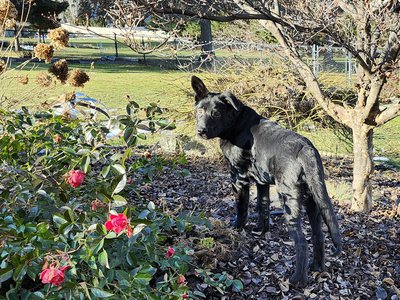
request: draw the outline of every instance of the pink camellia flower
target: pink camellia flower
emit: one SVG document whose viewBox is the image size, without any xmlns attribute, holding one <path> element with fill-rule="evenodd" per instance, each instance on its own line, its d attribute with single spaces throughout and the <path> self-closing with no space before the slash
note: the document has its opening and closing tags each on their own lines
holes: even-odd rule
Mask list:
<svg viewBox="0 0 400 300">
<path fill-rule="evenodd" d="M 105 224 L 106 229 L 109 231 L 113 231 L 117 234 L 118 234 L 124 230 L 129 226 L 127 216 L 121 213 L 120 213 L 116 215 L 114 214 L 110 214 L 109 218 L 110 218 Z"/>
<path fill-rule="evenodd" d="M 69 172 L 64 175 L 66 183 L 70 185 L 74 188 L 75 188 L 81 185 L 84 181 L 85 177 L 85 173 L 81 170 L 70 170 Z"/>
<path fill-rule="evenodd" d="M 185 294 L 182 294 L 182 299 L 188 299 L 189 297 L 187 293 L 183 293 Z"/>
<path fill-rule="evenodd" d="M 184 275 L 180 274 L 178 277 L 177 282 L 179 285 L 184 285 L 186 283 L 186 279 Z"/>
<path fill-rule="evenodd" d="M 170 247 L 169 247 L 166 253 L 166 257 L 169 258 L 170 258 L 174 255 L 175 251 L 174 248 Z"/>
<path fill-rule="evenodd" d="M 47 268 L 42 271 L 40 275 L 40 280 L 41 280 L 43 284 L 50 284 L 58 286 L 61 286 L 65 279 L 65 272 L 72 267 L 67 265 L 59 268 L 55 268 L 54 265 L 49 265 L 51 266 Z"/>
</svg>

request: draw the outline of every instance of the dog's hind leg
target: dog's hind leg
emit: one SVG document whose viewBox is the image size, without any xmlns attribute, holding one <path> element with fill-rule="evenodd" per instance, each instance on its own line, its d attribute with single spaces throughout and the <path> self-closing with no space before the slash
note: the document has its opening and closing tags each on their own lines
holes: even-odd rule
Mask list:
<svg viewBox="0 0 400 300">
<path fill-rule="evenodd" d="M 270 201 L 269 184 L 261 184 L 257 183 L 256 185 L 257 189 L 257 210 L 258 214 L 257 227 L 253 229 L 254 234 L 266 233 L 264 232 L 269 232 L 270 228 L 269 229 L 270 223 Z"/>
<path fill-rule="evenodd" d="M 304 235 L 302 231 L 300 213 L 300 202 L 299 191 L 293 190 L 284 191 L 286 189 L 278 188 L 280 190 L 281 196 L 284 202 L 285 218 L 287 222 L 288 231 L 293 240 L 295 244 L 296 260 L 295 273 L 289 278 L 290 283 L 294 285 L 299 287 L 303 287 L 307 284 L 308 254 L 308 249 L 307 242 Z"/>
<path fill-rule="evenodd" d="M 316 204 L 311 195 L 308 195 L 306 199 L 304 205 L 305 203 L 306 210 L 309 220 L 312 231 L 313 255 L 313 259 L 310 265 L 310 269 L 313 271 L 323 272 L 324 268 L 324 236 L 321 225 L 322 219 L 321 214 Z"/>
<path fill-rule="evenodd" d="M 248 216 L 249 196 L 249 186 L 250 182 L 248 177 L 234 172 L 231 172 L 233 183 L 232 181 L 232 186 L 234 193 L 236 201 L 237 212 L 237 216 L 234 225 L 235 228 L 242 228 L 246 225 Z"/>
</svg>

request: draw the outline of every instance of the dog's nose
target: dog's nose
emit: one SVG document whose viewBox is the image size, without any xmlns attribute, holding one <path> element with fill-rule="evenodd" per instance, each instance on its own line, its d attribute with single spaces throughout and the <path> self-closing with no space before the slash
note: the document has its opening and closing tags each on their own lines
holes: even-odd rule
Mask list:
<svg viewBox="0 0 400 300">
<path fill-rule="evenodd" d="M 208 132 L 207 128 L 201 128 L 197 129 L 197 131 L 199 135 L 203 135 L 207 133 Z"/>
</svg>

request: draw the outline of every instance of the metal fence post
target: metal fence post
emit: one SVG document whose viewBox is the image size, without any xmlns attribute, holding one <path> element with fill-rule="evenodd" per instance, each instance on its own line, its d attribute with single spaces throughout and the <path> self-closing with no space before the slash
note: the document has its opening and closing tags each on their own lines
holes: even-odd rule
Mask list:
<svg viewBox="0 0 400 300">
<path fill-rule="evenodd" d="M 320 48 L 319 50 L 319 45 L 313 44 L 312 47 L 312 54 L 313 68 L 313 72 L 315 77 L 318 77 L 319 69 L 319 54 Z"/>
<path fill-rule="evenodd" d="M 142 35 L 142 40 L 143 54 L 143 63 L 146 64 L 146 54 L 144 53 L 145 45 L 144 38 Z"/>
<path fill-rule="evenodd" d="M 115 51 L 115 56 L 118 57 L 118 46 L 116 33 L 114 33 L 114 37 Z"/>
</svg>

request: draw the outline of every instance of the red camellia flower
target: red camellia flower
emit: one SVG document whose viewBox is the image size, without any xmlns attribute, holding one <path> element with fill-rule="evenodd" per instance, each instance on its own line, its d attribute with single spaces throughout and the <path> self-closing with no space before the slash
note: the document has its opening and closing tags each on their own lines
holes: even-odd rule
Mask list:
<svg viewBox="0 0 400 300">
<path fill-rule="evenodd" d="M 114 214 L 110 214 L 110 218 L 105 224 L 106 229 L 109 231 L 113 231 L 117 234 L 124 230 L 129 226 L 128 221 L 126 215 L 120 213 L 116 215 Z"/>
<path fill-rule="evenodd" d="M 182 294 L 182 299 L 188 299 L 189 297 L 187 293 L 183 293 L 185 294 Z"/>
<path fill-rule="evenodd" d="M 61 286 L 65 279 L 65 272 L 72 267 L 68 266 L 64 266 L 59 268 L 55 268 L 54 265 L 50 265 L 50 267 L 43 270 L 40 275 L 40 280 L 41 280 L 43 284 L 50 284 L 58 286 Z"/>
<path fill-rule="evenodd" d="M 81 185 L 84 181 L 85 177 L 85 173 L 81 170 L 71 170 L 66 174 L 64 175 L 66 183 L 70 185 L 74 188 L 75 188 Z"/>
<path fill-rule="evenodd" d="M 186 283 L 186 279 L 184 275 L 182 275 L 182 274 L 178 276 L 177 283 L 180 285 L 184 285 Z"/>
<path fill-rule="evenodd" d="M 166 253 L 166 257 L 169 258 L 170 258 L 174 255 L 175 251 L 174 248 L 170 247 L 169 247 Z"/>
<path fill-rule="evenodd" d="M 91 208 L 94 212 L 95 211 L 104 207 L 104 203 L 101 200 L 97 199 L 95 201 L 94 199 L 91 203 Z"/>
</svg>

